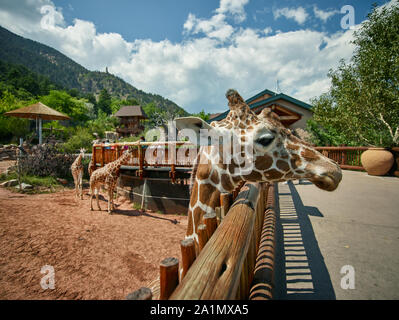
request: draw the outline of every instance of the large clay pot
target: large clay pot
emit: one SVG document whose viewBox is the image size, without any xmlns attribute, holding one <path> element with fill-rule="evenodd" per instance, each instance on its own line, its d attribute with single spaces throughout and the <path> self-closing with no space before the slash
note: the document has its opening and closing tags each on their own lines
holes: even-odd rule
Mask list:
<svg viewBox="0 0 399 320">
<path fill-rule="evenodd" d="M 369 175 L 373 175 L 380 176 L 385 175 L 391 168 L 394 162 L 394 158 L 393 154 L 389 151 L 383 148 L 371 148 L 362 153 L 361 158 L 361 162 L 363 166 Z"/>
</svg>

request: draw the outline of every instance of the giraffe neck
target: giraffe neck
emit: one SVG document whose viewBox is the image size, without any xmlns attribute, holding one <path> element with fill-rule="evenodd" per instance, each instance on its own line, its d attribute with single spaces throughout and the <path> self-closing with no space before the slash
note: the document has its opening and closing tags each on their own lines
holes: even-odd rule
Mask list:
<svg viewBox="0 0 399 320">
<path fill-rule="evenodd" d="M 242 181 L 242 177 L 233 177 L 229 170 L 229 166 L 221 163 L 215 163 L 209 156 L 210 152 L 202 149 L 200 150 L 199 165 L 198 163 L 194 165 L 193 179 L 192 180 L 193 184 L 191 190 L 190 203 L 188 213 L 188 224 L 186 234 L 186 238 L 194 238 L 198 242 L 197 228 L 202 222 L 203 216 L 207 213 L 214 213 L 216 207 L 220 206 L 220 197 L 221 193 L 233 191 L 240 181 Z M 203 155 L 210 161 L 205 163 Z"/>
</svg>

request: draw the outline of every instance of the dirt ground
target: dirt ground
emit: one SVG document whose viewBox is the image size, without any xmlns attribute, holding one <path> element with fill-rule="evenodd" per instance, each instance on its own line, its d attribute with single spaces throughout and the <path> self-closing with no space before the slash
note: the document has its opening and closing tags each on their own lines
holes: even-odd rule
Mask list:
<svg viewBox="0 0 399 320">
<path fill-rule="evenodd" d="M 117 211 L 111 216 L 105 211 L 90 211 L 88 189 L 84 190 L 84 200 L 75 200 L 74 191 L 66 188 L 58 193 L 28 195 L 15 193 L 0 187 L 0 299 L 125 299 L 127 294 L 145 285 L 159 276 L 159 264 L 162 259 L 173 256 L 180 259 L 179 243 L 184 237 L 187 224 L 187 216 L 168 215 L 146 212 L 142 213 L 132 209 L 132 204 L 119 197 Z M 53 266 L 55 274 L 55 289 L 42 289 L 40 283 L 45 274 L 41 274 L 41 268 L 46 265 Z M 106 209 L 106 202 L 103 197 L 100 203 L 102 210 Z"/>
</svg>

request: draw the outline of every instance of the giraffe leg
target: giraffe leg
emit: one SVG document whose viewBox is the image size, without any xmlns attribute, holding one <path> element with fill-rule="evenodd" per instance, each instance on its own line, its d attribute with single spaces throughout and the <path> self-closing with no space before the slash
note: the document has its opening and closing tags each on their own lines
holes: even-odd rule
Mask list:
<svg viewBox="0 0 399 320">
<path fill-rule="evenodd" d="M 100 212 L 101 210 L 101 208 L 99 202 L 99 187 L 96 187 L 95 191 L 96 193 L 96 197 L 97 205 L 99 209 Z"/>
<path fill-rule="evenodd" d="M 93 211 L 93 207 L 92 202 L 94 194 L 94 189 L 92 185 L 90 187 L 90 205 L 91 211 Z"/>
<path fill-rule="evenodd" d="M 80 199 L 83 200 L 83 173 L 81 170 L 79 177 L 79 185 L 80 189 L 79 187 L 80 191 L 79 189 L 80 193 Z"/>
<path fill-rule="evenodd" d="M 111 186 L 108 186 L 108 213 L 111 213 L 112 209 L 112 205 L 113 191 Z"/>
</svg>

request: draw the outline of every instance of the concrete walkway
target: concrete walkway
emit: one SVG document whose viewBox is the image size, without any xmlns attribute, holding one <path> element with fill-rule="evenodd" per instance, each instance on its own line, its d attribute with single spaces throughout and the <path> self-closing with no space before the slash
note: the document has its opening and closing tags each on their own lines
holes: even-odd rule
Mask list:
<svg viewBox="0 0 399 320">
<path fill-rule="evenodd" d="M 322 191 L 309 182 L 279 184 L 276 192 L 278 196 L 277 220 L 277 250 L 275 270 L 275 299 L 399 299 L 399 178 L 370 176 L 363 172 L 344 171 L 343 179 L 337 190 L 333 192 Z"/>
</svg>

